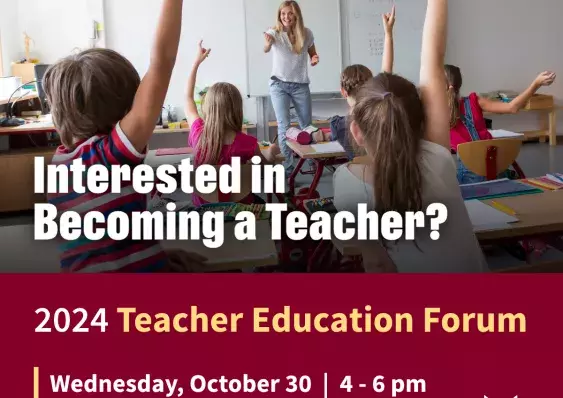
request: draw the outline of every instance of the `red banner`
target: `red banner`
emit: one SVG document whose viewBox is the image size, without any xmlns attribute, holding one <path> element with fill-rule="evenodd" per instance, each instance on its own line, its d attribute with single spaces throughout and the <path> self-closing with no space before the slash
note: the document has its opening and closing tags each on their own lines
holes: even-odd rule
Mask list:
<svg viewBox="0 0 563 398">
<path fill-rule="evenodd" d="M 406 397 L 529 398 L 561 396 L 560 383 L 563 353 L 561 342 L 563 323 L 559 310 L 562 276 L 546 275 L 425 276 L 413 275 L 179 275 L 67 275 L 0 276 L 2 305 L 0 395 L 7 398 L 73 396 L 116 397 L 164 397 L 230 395 L 306 396 L 318 398 L 355 397 Z"/>
</svg>

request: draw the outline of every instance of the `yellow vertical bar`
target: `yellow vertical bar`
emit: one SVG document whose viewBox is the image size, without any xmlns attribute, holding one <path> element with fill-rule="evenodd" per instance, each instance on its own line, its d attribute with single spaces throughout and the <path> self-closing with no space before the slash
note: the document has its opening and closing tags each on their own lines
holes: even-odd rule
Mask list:
<svg viewBox="0 0 563 398">
<path fill-rule="evenodd" d="M 34 398 L 39 398 L 39 369 L 38 367 L 34 367 Z"/>
</svg>

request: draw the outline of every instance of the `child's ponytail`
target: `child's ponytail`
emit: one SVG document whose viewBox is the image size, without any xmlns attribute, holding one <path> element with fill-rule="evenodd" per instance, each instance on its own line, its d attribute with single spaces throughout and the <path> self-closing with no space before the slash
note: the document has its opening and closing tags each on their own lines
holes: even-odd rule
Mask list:
<svg viewBox="0 0 563 398">
<path fill-rule="evenodd" d="M 460 69 L 458 67 L 451 65 L 445 65 L 445 71 L 447 80 L 448 88 L 448 100 L 450 111 L 450 128 L 454 128 L 458 122 L 460 118 L 460 107 L 459 103 L 460 99 L 460 92 L 462 84 L 462 77 Z"/>
<path fill-rule="evenodd" d="M 400 213 L 422 210 L 422 175 L 420 167 L 420 141 L 423 135 L 424 114 L 421 101 L 414 85 L 401 77 L 388 74 L 380 74 L 365 85 L 358 93 L 356 106 L 353 111 L 352 118 L 361 131 L 367 151 L 373 163 L 373 183 L 375 203 L 375 210 L 379 212 L 396 211 Z"/>
</svg>

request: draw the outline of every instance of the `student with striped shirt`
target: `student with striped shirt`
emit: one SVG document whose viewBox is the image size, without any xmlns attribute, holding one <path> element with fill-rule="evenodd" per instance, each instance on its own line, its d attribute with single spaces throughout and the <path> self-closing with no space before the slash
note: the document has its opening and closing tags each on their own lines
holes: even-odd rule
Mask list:
<svg viewBox="0 0 563 398">
<path fill-rule="evenodd" d="M 132 64 L 116 52 L 105 49 L 92 49 L 59 61 L 48 70 L 44 78 L 44 86 L 55 124 L 63 145 L 58 148 L 53 160 L 54 164 L 70 165 L 75 159 L 81 159 L 86 167 L 96 164 L 137 166 L 143 163 L 148 143 L 151 137 L 163 105 L 177 56 L 181 31 L 183 0 L 164 0 L 149 69 L 142 81 Z M 200 265 L 202 259 L 190 254 L 181 252 L 166 253 L 158 242 L 136 241 L 129 239 L 122 241 L 114 241 L 107 237 L 99 241 L 90 241 L 83 237 L 75 241 L 61 242 L 61 268 L 67 272 L 164 272 L 189 271 Z M 96 210 L 106 215 L 118 211 L 128 214 L 147 210 L 146 196 L 134 192 L 131 182 L 122 182 L 121 194 L 112 194 L 109 190 L 103 194 L 71 192 L 67 194 L 50 195 L 49 202 L 56 206 L 59 214 L 69 210 L 82 214 Z"/>
</svg>

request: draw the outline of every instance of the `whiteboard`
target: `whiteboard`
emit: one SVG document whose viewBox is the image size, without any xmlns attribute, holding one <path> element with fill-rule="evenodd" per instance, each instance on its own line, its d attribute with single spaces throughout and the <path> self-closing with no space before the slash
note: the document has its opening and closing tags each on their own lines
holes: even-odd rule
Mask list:
<svg viewBox="0 0 563 398">
<path fill-rule="evenodd" d="M 247 75 L 245 51 L 244 13 L 243 0 L 184 0 L 183 21 L 181 40 L 176 63 L 168 93 L 166 103 L 183 108 L 185 104 L 185 95 L 187 82 L 196 54 L 196 47 L 199 40 L 204 40 L 204 46 L 212 50 L 211 55 L 200 67 L 196 84 L 199 89 L 222 81 L 232 83 L 244 94 L 247 87 Z M 163 0 L 105 0 L 107 40 L 109 47 L 120 52 L 132 62 L 142 76 L 148 70 L 151 49 Z"/>
<path fill-rule="evenodd" d="M 303 0 L 299 2 L 301 7 L 306 27 L 312 30 L 315 37 L 315 44 L 320 60 L 319 66 L 309 67 L 310 87 L 312 93 L 332 93 L 340 91 L 340 74 L 342 70 L 341 27 L 340 0 Z M 247 94 L 251 96 L 269 96 L 269 83 L 272 67 L 272 53 L 267 54 L 263 53 L 264 41 L 264 32 L 275 24 L 277 11 L 282 0 L 244 0 L 245 6 L 248 77 L 248 85 Z"/>
<path fill-rule="evenodd" d="M 202 88 L 221 81 L 232 83 L 244 94 L 247 86 L 246 77 L 244 18 L 243 0 L 184 0 L 182 34 L 174 71 L 165 104 L 171 104 L 182 109 L 186 102 L 186 86 L 196 53 L 196 47 L 199 40 L 203 40 L 206 47 L 211 49 L 211 55 L 200 67 L 196 84 L 197 88 Z M 109 47 L 119 52 L 129 59 L 142 76 L 147 72 L 150 60 L 150 53 L 163 0 L 105 0 L 107 38 Z"/>
<path fill-rule="evenodd" d="M 397 16 L 394 31 L 394 43 L 395 53 L 394 72 L 418 84 L 420 72 L 420 59 L 422 43 L 422 34 L 425 18 L 427 2 L 419 0 L 347 0 L 347 22 L 350 64 L 363 64 L 378 74 L 381 70 L 385 34 L 381 14 L 391 11 L 393 4 L 396 5 Z"/>
</svg>

